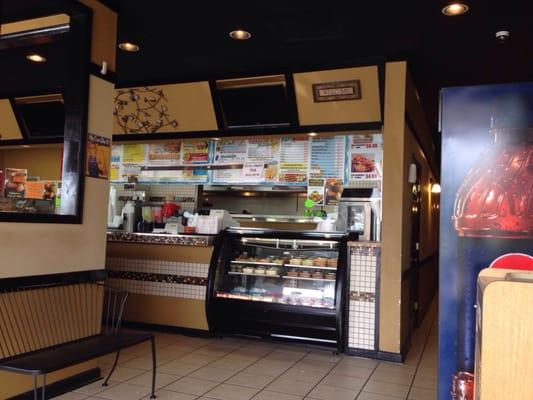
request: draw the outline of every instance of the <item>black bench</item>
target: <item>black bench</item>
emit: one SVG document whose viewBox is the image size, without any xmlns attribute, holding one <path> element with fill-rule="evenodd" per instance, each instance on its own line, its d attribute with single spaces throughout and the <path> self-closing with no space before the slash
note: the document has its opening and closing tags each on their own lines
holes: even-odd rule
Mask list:
<svg viewBox="0 0 533 400">
<path fill-rule="evenodd" d="M 128 294 L 96 283 L 66 284 L 62 283 L 3 290 L 0 293 L 0 370 L 23 374 L 32 375 L 34 400 L 38 400 L 38 390 L 37 377 L 43 375 L 43 382 L 41 392 L 42 399 L 46 399 L 46 374 L 112 353 L 117 353 L 113 365 L 103 384 L 106 387 L 117 365 L 121 350 L 150 340 L 153 361 L 151 398 L 155 398 L 156 356 L 154 335 L 150 333 L 122 331 L 121 327 L 122 315 Z"/>
</svg>

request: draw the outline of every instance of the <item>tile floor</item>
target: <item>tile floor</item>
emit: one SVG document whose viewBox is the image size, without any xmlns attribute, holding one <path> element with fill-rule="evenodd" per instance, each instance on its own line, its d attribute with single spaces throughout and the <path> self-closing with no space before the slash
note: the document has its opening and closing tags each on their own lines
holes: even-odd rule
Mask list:
<svg viewBox="0 0 533 400">
<path fill-rule="evenodd" d="M 305 346 L 274 343 L 232 338 L 218 339 L 204 339 L 179 335 L 158 333 L 156 338 L 158 350 L 157 399 L 162 400 L 303 400 L 395 400 L 399 399 L 420 400 L 436 400 L 437 348 L 436 306 L 433 305 L 423 324 L 414 334 L 412 347 L 404 364 L 398 364 L 354 357 L 335 355 L 331 352 Z M 149 344 L 143 344 L 123 351 L 109 387 L 103 389 L 101 380 L 56 398 L 67 400 L 137 400 L 149 398 L 151 377 L 151 362 Z M 103 375 L 107 373 L 113 360 L 112 354 L 100 360 Z"/>
</svg>

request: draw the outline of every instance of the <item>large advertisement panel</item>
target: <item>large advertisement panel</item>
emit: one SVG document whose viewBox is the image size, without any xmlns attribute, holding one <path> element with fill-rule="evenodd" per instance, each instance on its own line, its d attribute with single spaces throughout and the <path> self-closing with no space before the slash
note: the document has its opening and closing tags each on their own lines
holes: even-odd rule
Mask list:
<svg viewBox="0 0 533 400">
<path fill-rule="evenodd" d="M 476 281 L 480 270 L 491 266 L 497 258 L 500 267 L 515 268 L 524 266 L 514 265 L 515 257 L 501 257 L 510 253 L 533 254 L 533 83 L 449 88 L 442 90 L 441 105 L 442 152 L 442 171 L 439 314 L 439 400 L 470 398 L 471 379 L 475 369 Z"/>
</svg>

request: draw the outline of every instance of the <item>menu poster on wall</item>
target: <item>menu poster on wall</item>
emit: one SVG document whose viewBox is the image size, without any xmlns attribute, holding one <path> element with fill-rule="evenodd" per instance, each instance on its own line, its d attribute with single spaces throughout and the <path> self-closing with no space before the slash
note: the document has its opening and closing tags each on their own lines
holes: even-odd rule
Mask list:
<svg viewBox="0 0 533 400">
<path fill-rule="evenodd" d="M 181 142 L 176 140 L 163 143 L 148 144 L 146 151 L 146 164 L 151 165 L 164 165 L 168 166 L 179 165 L 181 158 Z"/>
<path fill-rule="evenodd" d="M 25 187 L 27 179 L 27 169 L 5 168 L 5 173 L 4 196 L 8 198 L 24 198 L 25 194 Z"/>
<path fill-rule="evenodd" d="M 373 138 L 379 135 L 354 135 L 350 137 L 350 144 L 348 153 L 349 157 L 349 181 L 355 181 L 362 180 L 371 181 L 380 180 L 382 175 L 381 171 L 382 159 L 382 145 Z"/>
<path fill-rule="evenodd" d="M 57 193 L 57 182 L 51 181 L 38 180 L 36 181 L 27 181 L 25 189 L 25 198 L 30 199 L 38 199 L 55 200 Z"/>
<path fill-rule="evenodd" d="M 214 163 L 219 164 L 244 163 L 247 159 L 247 141 L 240 139 L 224 139 L 216 142 L 215 151 Z"/>
<path fill-rule="evenodd" d="M 317 205 L 324 205 L 325 181 L 324 179 L 318 179 L 314 178 L 308 180 L 307 193 L 307 198 L 313 201 Z"/>
<path fill-rule="evenodd" d="M 309 141 L 308 137 L 296 136 L 298 137 L 283 137 L 281 140 L 279 175 L 278 181 L 281 183 L 298 184 L 304 184 L 307 180 L 309 149 Z"/>
<path fill-rule="evenodd" d="M 119 171 L 119 175 L 118 180 L 121 181 L 128 181 L 130 177 L 131 178 L 138 178 L 141 174 L 141 166 L 137 163 L 121 163 L 120 166 Z"/>
<path fill-rule="evenodd" d="M 247 160 L 252 162 L 259 161 L 271 161 L 278 160 L 280 155 L 280 138 L 256 138 L 252 139 L 247 139 Z"/>
<path fill-rule="evenodd" d="M 145 144 L 125 144 L 123 146 L 122 163 L 142 163 L 145 159 Z"/>
<path fill-rule="evenodd" d="M 199 141 L 191 141 L 183 142 L 181 147 L 183 164 L 205 164 L 209 163 L 209 142 L 205 140 Z"/>
<path fill-rule="evenodd" d="M 334 136 L 330 137 L 312 138 L 311 143 L 311 150 L 309 176 L 311 178 L 332 178 L 341 179 L 344 175 L 344 168 L 345 150 L 346 146 L 345 141 L 345 136 Z"/>
<path fill-rule="evenodd" d="M 244 182 L 259 182 L 264 181 L 264 175 L 265 167 L 264 169 L 265 163 L 246 163 L 243 165 L 242 176 Z"/>
<path fill-rule="evenodd" d="M 342 179 L 332 178 L 327 178 L 325 186 L 325 201 L 326 205 L 337 205 L 339 202 L 342 195 L 343 189 L 344 187 Z"/>
<path fill-rule="evenodd" d="M 107 179 L 109 176 L 110 170 L 109 172 L 110 167 L 109 163 L 111 150 L 111 139 L 89 133 L 87 140 L 86 174 L 86 176 L 96 178 Z"/>
</svg>

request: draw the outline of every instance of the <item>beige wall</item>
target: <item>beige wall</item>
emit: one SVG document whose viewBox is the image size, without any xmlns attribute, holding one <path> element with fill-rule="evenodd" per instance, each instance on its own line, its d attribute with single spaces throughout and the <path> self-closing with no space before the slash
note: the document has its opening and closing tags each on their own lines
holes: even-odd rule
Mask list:
<svg viewBox="0 0 533 400">
<path fill-rule="evenodd" d="M 22 139 L 22 134 L 19 127 L 12 107 L 10 103 L 9 99 L 0 99 L 0 140 L 5 140 Z"/>
<path fill-rule="evenodd" d="M 62 224 L 0 223 L 1 248 L 7 250 L 2 252 L 2 268 L 0 272 L 0 278 L 9 277 L 45 274 L 93 269 L 103 269 L 105 265 L 106 230 L 108 191 L 109 183 L 105 180 L 90 178 L 85 178 L 85 186 L 83 216 L 83 223 L 78 225 Z M 111 110 L 114 90 L 113 85 L 91 75 L 90 86 L 89 131 L 111 138 L 111 111 L 107 111 L 107 115 L 102 113 L 100 109 L 104 104 L 108 104 L 107 110 Z"/>
<path fill-rule="evenodd" d="M 101 65 L 102 61 L 106 61 L 108 65 L 108 69 L 112 71 L 116 71 L 116 49 L 117 45 L 116 41 L 118 17 L 116 13 L 97 0 L 78 0 L 82 3 L 91 8 L 93 12 L 92 25 L 92 32 L 91 61 L 96 64 Z"/>
<path fill-rule="evenodd" d="M 40 147 L 24 148 L 0 149 L 0 151 L 3 155 L 3 163 L 0 159 L 0 169 L 11 168 L 17 168 L 28 169 L 28 177 L 40 177 L 41 180 L 60 180 L 61 170 L 62 145 Z"/>
<path fill-rule="evenodd" d="M 383 138 L 384 142 L 383 179 L 383 218 L 380 290 L 380 319 L 379 350 L 400 353 L 401 301 L 401 273 L 406 255 L 403 251 L 402 244 L 403 211 L 405 207 L 403 194 L 406 180 L 406 172 L 404 166 L 404 131 L 406 62 L 395 62 L 386 64 L 385 92 L 384 131 Z"/>
<path fill-rule="evenodd" d="M 294 74 L 294 81 L 300 125 L 338 124 L 343 123 L 372 122 L 381 120 L 378 74 L 378 66 L 361 67 L 299 73 Z M 314 103 L 312 85 L 318 83 L 326 83 L 346 80 L 360 80 L 361 90 L 361 99 Z"/>
<path fill-rule="evenodd" d="M 149 87 L 162 90 L 167 100 L 160 103 L 168 108 L 169 119 L 177 121 L 178 127 L 168 126 L 163 127 L 157 131 L 158 133 L 173 132 L 218 130 L 218 128 L 208 82 L 195 82 L 189 83 L 153 86 Z M 121 134 L 126 133 L 115 119 L 113 130 L 113 134 Z M 130 103 L 121 115 L 129 114 L 137 109 Z M 149 121 L 153 122 L 157 119 L 157 115 L 152 112 L 150 117 L 147 117 Z M 117 94 L 121 92 L 127 91 L 127 89 L 117 89 Z M 123 99 L 128 100 L 127 94 Z"/>
</svg>

